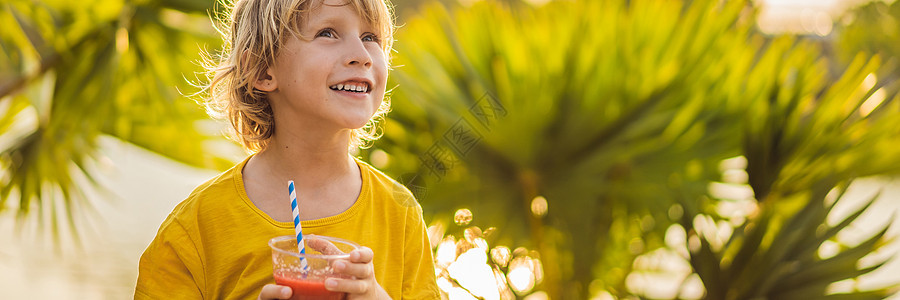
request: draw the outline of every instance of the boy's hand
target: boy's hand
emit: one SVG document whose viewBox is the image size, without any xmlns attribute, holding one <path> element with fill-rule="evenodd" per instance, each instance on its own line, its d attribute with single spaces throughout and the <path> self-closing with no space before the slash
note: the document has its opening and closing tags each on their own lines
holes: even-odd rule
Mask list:
<svg viewBox="0 0 900 300">
<path fill-rule="evenodd" d="M 292 290 L 290 287 L 273 284 L 266 284 L 262 289 L 259 296 L 258 295 L 258 300 L 281 299 L 289 299 L 292 295 Z"/>
<path fill-rule="evenodd" d="M 328 290 L 348 293 L 348 299 L 390 299 L 390 297 L 384 289 L 376 282 L 374 274 L 374 267 L 372 262 L 374 255 L 373 251 L 367 247 L 362 247 L 351 252 L 349 260 L 342 260 L 335 262 L 333 267 L 335 272 L 353 277 L 350 279 L 330 278 L 325 281 L 325 285 Z"/>
</svg>

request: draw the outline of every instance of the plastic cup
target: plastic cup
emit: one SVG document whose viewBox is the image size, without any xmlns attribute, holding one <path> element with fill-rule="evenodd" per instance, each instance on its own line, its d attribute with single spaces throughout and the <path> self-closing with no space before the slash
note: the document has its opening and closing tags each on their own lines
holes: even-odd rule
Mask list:
<svg viewBox="0 0 900 300">
<path fill-rule="evenodd" d="M 349 260 L 349 252 L 361 246 L 353 242 L 333 237 L 313 235 L 304 235 L 305 254 L 299 253 L 296 237 L 292 235 L 275 237 L 270 240 L 268 244 L 272 250 L 273 266 L 273 274 L 276 284 L 291 287 L 293 291 L 291 300 L 341 300 L 346 298 L 346 294 L 327 290 L 324 285 L 324 280 L 328 278 L 343 278 L 343 275 L 334 273 L 332 266 L 337 260 Z M 300 261 L 301 257 L 305 259 L 307 264 L 306 272 L 301 266 Z"/>
</svg>

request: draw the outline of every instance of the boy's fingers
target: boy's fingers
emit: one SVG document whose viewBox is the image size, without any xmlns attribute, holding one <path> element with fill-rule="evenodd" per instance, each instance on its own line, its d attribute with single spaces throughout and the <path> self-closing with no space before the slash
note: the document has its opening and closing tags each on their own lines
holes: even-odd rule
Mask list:
<svg viewBox="0 0 900 300">
<path fill-rule="evenodd" d="M 365 293 L 368 289 L 368 285 L 367 281 L 361 280 L 342 279 L 332 278 L 328 278 L 325 282 L 325 288 L 331 291 L 343 292 L 353 294 L 360 294 Z"/>
<path fill-rule="evenodd" d="M 258 298 L 259 300 L 276 299 L 288 299 L 292 296 L 292 291 L 289 287 L 272 284 L 266 284 L 262 289 Z"/>
<path fill-rule="evenodd" d="M 326 240 L 318 238 L 314 236 L 310 236 L 306 242 L 309 247 L 327 255 L 332 255 L 343 254 L 344 252 L 340 250 L 340 249 L 330 242 Z"/>
<path fill-rule="evenodd" d="M 374 256 L 373 251 L 369 248 L 364 246 L 354 250 L 350 254 L 350 261 L 354 263 L 367 263 L 371 262 Z"/>
<path fill-rule="evenodd" d="M 371 265 L 367 263 L 353 263 L 344 260 L 340 260 L 335 262 L 333 267 L 335 271 L 341 274 L 352 276 L 356 278 L 361 279 L 369 278 L 374 275 L 374 271 Z"/>
</svg>

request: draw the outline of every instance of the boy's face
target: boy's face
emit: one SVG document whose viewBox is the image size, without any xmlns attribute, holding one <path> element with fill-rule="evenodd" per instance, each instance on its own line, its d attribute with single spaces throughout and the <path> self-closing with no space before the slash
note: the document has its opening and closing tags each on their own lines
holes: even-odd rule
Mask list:
<svg viewBox="0 0 900 300">
<path fill-rule="evenodd" d="M 387 76 L 387 62 L 380 43 L 383 37 L 379 36 L 377 30 L 356 13 L 353 6 L 342 0 L 324 0 L 303 16 L 299 30 L 304 39 L 289 35 L 274 63 L 267 71 L 268 77 L 257 82 L 257 88 L 268 92 L 277 125 L 280 129 L 293 130 L 333 130 L 354 129 L 362 127 L 375 113 L 383 101 Z"/>
</svg>

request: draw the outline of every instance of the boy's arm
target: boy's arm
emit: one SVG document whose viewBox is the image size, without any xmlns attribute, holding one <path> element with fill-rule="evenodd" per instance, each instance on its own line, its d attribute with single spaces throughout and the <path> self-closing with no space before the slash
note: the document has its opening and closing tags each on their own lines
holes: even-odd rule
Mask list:
<svg viewBox="0 0 900 300">
<path fill-rule="evenodd" d="M 183 227 L 176 221 L 170 220 L 164 223 L 158 234 L 145 251 L 141 257 L 139 265 L 139 273 L 134 298 L 139 299 L 203 299 L 203 268 L 199 253 Z"/>
<path fill-rule="evenodd" d="M 407 215 L 406 242 L 404 250 L 404 269 L 402 299 L 441 299 L 436 282 L 434 262 L 430 243 L 422 214 L 422 207 L 417 203 L 408 209 Z"/>
</svg>

